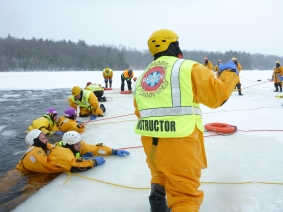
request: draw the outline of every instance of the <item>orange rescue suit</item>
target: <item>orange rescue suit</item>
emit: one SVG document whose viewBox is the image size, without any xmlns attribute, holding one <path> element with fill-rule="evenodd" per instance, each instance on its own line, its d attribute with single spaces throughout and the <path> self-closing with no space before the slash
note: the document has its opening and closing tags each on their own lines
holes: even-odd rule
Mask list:
<svg viewBox="0 0 283 212">
<path fill-rule="evenodd" d="M 153 147 L 153 137 L 141 136 L 141 139 L 147 159 L 146 160 L 151 172 L 151 184 L 158 184 L 165 187 L 169 207 L 174 211 L 174 208 L 179 211 L 199 211 L 199 208 L 203 200 L 204 195 L 202 191 L 197 189 L 200 185 L 201 169 L 207 167 L 207 163 L 203 133 L 196 126 L 192 134 L 186 137 L 178 138 L 158 138 L 158 144 L 156 147 L 155 157 L 152 161 L 150 153 Z M 216 108 L 221 106 L 231 95 L 237 82 L 237 75 L 233 72 L 223 71 L 219 77 L 215 79 L 213 72 L 209 69 L 200 64 L 194 64 L 192 68 L 191 79 L 194 98 L 194 102 L 203 104 L 211 108 Z M 138 118 L 141 118 L 136 101 L 134 100 L 135 113 Z M 181 208 L 185 210 L 178 210 Z M 189 167 L 186 169 L 183 167 Z"/>
</svg>

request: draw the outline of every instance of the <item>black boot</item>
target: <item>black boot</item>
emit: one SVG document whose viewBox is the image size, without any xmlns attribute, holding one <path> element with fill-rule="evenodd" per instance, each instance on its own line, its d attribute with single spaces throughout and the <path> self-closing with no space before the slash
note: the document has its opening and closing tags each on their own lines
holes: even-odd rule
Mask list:
<svg viewBox="0 0 283 212">
<path fill-rule="evenodd" d="M 238 91 L 239 95 L 243 96 L 241 95 L 243 95 L 240 90 Z"/>
<path fill-rule="evenodd" d="M 273 92 L 278 92 L 278 86 L 275 86 L 276 90 Z"/>
<path fill-rule="evenodd" d="M 150 212 L 170 212 L 171 210 L 167 207 L 166 200 L 167 199 L 163 198 L 151 197 L 150 195 L 149 199 L 150 205 L 151 207 Z"/>
<path fill-rule="evenodd" d="M 111 89 L 112 87 L 112 83 L 109 83 L 110 87 Z"/>
<path fill-rule="evenodd" d="M 282 85 L 280 83 L 279 88 L 280 88 L 280 92 L 282 92 Z"/>
<path fill-rule="evenodd" d="M 102 104 L 100 104 L 100 107 L 103 112 L 104 114 L 106 110 L 106 109 L 104 105 Z"/>
<path fill-rule="evenodd" d="M 97 99 L 99 100 L 97 101 L 102 102 L 106 102 L 106 97 L 104 96 Z"/>
<path fill-rule="evenodd" d="M 108 88 L 108 84 L 106 82 L 105 87 L 106 88 Z"/>
</svg>

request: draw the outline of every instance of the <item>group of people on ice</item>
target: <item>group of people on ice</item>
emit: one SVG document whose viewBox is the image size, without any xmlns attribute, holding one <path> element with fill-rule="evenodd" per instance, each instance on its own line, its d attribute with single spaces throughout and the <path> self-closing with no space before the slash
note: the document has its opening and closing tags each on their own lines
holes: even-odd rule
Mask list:
<svg viewBox="0 0 283 212">
<path fill-rule="evenodd" d="M 202 203 L 204 194 L 199 188 L 200 184 L 201 170 L 207 167 L 207 160 L 204 142 L 202 115 L 200 103 L 214 109 L 223 105 L 229 98 L 236 86 L 241 96 L 239 74 L 241 67 L 236 57 L 224 64 L 218 61 L 216 78 L 206 57 L 205 64 L 185 59 L 179 45 L 178 36 L 174 31 L 167 29 L 161 29 L 152 33 L 148 40 L 148 47 L 154 59 L 137 80 L 132 89 L 130 80 L 134 74 L 130 69 L 123 72 L 121 76 L 121 91 L 124 91 L 124 81 L 127 81 L 128 88 L 132 93 L 134 101 L 133 110 L 138 119 L 134 129 L 136 133 L 140 135 L 146 156 L 146 160 L 151 174 L 151 191 L 148 199 L 151 212 L 198 212 Z M 47 173 L 62 172 L 75 172 L 84 171 L 105 163 L 104 156 L 116 155 L 121 157 L 131 154 L 124 150 L 117 150 L 100 144 L 92 145 L 82 141 L 81 134 L 85 127 L 83 123 L 76 121 L 76 108 L 79 104 L 80 110 L 79 116 L 84 117 L 90 116 L 91 121 L 105 114 L 106 109 L 104 105 L 99 103 L 94 93 L 90 90 L 75 86 L 72 90 L 72 95 L 69 100 L 71 107 L 66 109 L 65 114 L 57 120 L 57 112 L 55 108 L 49 108 L 41 118 L 34 120 L 25 139 L 29 147 L 23 158 L 19 161 L 17 167 L 21 170 L 27 170 Z M 62 140 L 53 145 L 49 144 L 45 135 L 64 132 Z M 102 71 L 105 78 L 105 87 L 112 86 L 113 71 L 107 68 Z M 54 131 L 54 126 L 59 129 Z"/>
</svg>

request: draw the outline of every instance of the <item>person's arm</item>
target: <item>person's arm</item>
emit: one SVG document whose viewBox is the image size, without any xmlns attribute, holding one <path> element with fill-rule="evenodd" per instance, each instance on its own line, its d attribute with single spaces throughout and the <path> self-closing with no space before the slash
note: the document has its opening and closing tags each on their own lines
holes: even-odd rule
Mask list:
<svg viewBox="0 0 283 212">
<path fill-rule="evenodd" d="M 103 113 L 103 112 L 99 106 L 99 103 L 97 98 L 94 94 L 93 92 L 92 92 L 89 97 L 89 102 L 92 108 L 92 114 L 97 115 L 102 115 Z"/>
<path fill-rule="evenodd" d="M 69 97 L 68 99 L 70 107 L 75 108 L 73 109 L 77 110 L 77 105 L 74 101 L 73 103 L 72 97 Z"/>
<path fill-rule="evenodd" d="M 215 108 L 219 107 L 228 100 L 228 99 L 232 93 L 237 82 L 237 73 L 228 71 L 223 71 L 218 78 L 214 78 L 214 74 L 207 68 L 200 64 L 195 64 L 192 68 L 191 79 L 192 77 L 192 84 L 194 96 L 194 101 L 205 105 L 211 108 Z"/>
<path fill-rule="evenodd" d="M 90 152 L 95 156 L 107 156 L 112 155 L 112 148 L 105 146 L 104 147 L 102 143 L 94 145 L 90 144 L 85 143 L 87 142 L 82 141 L 81 144 L 81 149 L 80 151 L 82 155 L 88 152 Z"/>
<path fill-rule="evenodd" d="M 134 113 L 138 118 L 141 118 L 138 108 L 137 104 L 135 99 L 134 98 L 134 102 L 133 102 L 135 110 Z"/>
<path fill-rule="evenodd" d="M 42 131 L 43 133 L 43 134 L 47 135 L 50 134 L 51 130 L 50 128 L 49 130 L 50 125 L 49 121 L 47 121 L 49 120 L 43 117 L 42 117 L 40 118 L 39 118 L 33 121 L 32 124 L 32 128 L 34 129 L 38 129 Z"/>
<path fill-rule="evenodd" d="M 69 172 L 82 172 L 90 169 L 94 167 L 95 165 L 96 164 L 92 161 L 94 160 L 84 160 L 80 158 L 76 158 L 71 150 L 67 148 L 62 147 L 58 145 L 55 148 L 54 147 L 49 155 L 50 164 L 51 163 L 52 163 L 57 166 L 61 167 L 64 171 Z"/>
<path fill-rule="evenodd" d="M 78 124 L 75 120 L 69 119 L 69 120 L 64 122 L 64 120 L 59 127 L 60 131 L 65 132 L 71 131 L 75 131 L 79 133 L 83 133 L 85 129 L 83 124 Z M 65 120 L 68 118 L 63 119 Z"/>
</svg>

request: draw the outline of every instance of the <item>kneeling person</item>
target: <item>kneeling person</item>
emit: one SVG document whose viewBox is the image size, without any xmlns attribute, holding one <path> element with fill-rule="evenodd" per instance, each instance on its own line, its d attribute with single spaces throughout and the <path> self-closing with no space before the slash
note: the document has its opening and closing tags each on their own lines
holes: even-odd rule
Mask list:
<svg viewBox="0 0 283 212">
<path fill-rule="evenodd" d="M 79 116 L 82 117 L 86 117 L 90 116 L 91 121 L 92 120 L 96 119 L 97 116 L 102 117 L 106 110 L 105 106 L 102 104 L 99 105 L 98 101 L 96 97 L 92 91 L 87 90 L 83 90 L 78 86 L 76 86 L 72 88 L 72 95 L 69 99 L 70 107 L 74 108 L 75 109 L 77 108 L 77 104 L 80 108 L 80 112 Z"/>
<path fill-rule="evenodd" d="M 86 85 L 86 88 L 84 89 L 88 90 L 93 91 L 93 92 L 97 98 L 99 102 L 104 102 L 106 101 L 106 97 L 102 95 L 104 95 L 104 90 L 100 85 L 95 83 L 93 84 L 90 82 L 89 81 Z"/>
</svg>

